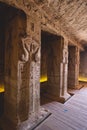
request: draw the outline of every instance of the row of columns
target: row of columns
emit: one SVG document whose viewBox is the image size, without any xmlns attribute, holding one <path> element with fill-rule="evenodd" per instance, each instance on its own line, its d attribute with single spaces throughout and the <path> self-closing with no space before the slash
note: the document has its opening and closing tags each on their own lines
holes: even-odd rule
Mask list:
<svg viewBox="0 0 87 130">
<path fill-rule="evenodd" d="M 40 29 L 40 24 L 39 15 L 31 11 L 31 16 L 27 16 L 27 18 L 25 19 L 21 16 L 18 14 L 14 20 L 16 28 L 15 26 L 15 29 L 10 21 L 10 23 L 6 30 L 10 30 L 11 29 L 13 30 L 12 35 L 6 32 L 5 51 L 5 88 L 4 103 L 5 101 L 4 110 L 4 120 L 3 120 L 5 125 L 2 126 L 4 130 L 7 130 L 7 126 L 9 127 L 8 129 L 18 130 L 27 130 L 33 127 L 37 121 L 38 120 L 40 120 L 48 114 L 48 111 L 46 111 L 40 107 L 40 81 L 39 83 L 40 77 L 40 46 L 41 42 Z M 11 39 L 10 42 L 9 44 L 9 39 Z M 15 36 L 15 39 L 12 37 Z M 7 49 L 8 47 L 9 49 L 9 50 Z"/>
<path fill-rule="evenodd" d="M 60 101 L 63 102 L 67 100 L 70 96 L 67 91 L 68 88 L 73 88 L 78 89 L 79 85 L 78 76 L 79 78 L 79 48 L 75 46 L 71 46 L 71 49 L 68 45 L 68 41 L 63 38 L 64 37 L 58 36 L 58 38 L 52 41 L 51 39 L 50 42 L 50 46 L 48 50 L 48 55 L 47 59 L 48 63 L 47 62 L 48 69 L 47 73 L 48 81 L 47 92 L 48 97 L 54 100 Z M 71 60 L 70 58 L 71 56 Z"/>
<path fill-rule="evenodd" d="M 67 71 L 68 65 L 68 42 L 64 40 L 64 38 L 60 36 L 58 36 L 58 38 L 54 41 L 51 40 L 50 42 L 49 53 L 48 51 L 48 56 L 47 61 L 48 59 L 48 66 L 47 64 L 48 68 L 47 74 L 48 76 L 48 84 L 47 93 L 49 94 L 50 98 L 51 98 L 58 101 L 62 101 L 62 102 L 71 96 L 67 93 L 67 81 L 68 69 Z"/>
<path fill-rule="evenodd" d="M 15 41 L 10 41 L 11 47 L 12 47 L 7 53 L 7 49 L 9 44 L 8 36 L 5 42 L 6 42 L 5 51 L 6 52 L 5 59 L 5 102 L 4 117 L 10 121 L 13 125 L 13 128 L 19 130 L 28 130 L 30 127 L 30 123 L 31 125 L 33 121 L 40 119 L 38 118 L 43 116 L 44 110 L 42 111 L 41 107 L 40 106 L 40 81 L 39 83 L 40 77 L 40 51 L 41 45 L 40 40 L 41 42 L 40 33 L 41 35 L 40 28 L 40 20 L 38 14 L 36 19 L 36 14 L 31 12 L 32 15 L 27 17 L 27 25 L 26 35 L 22 35 L 22 37 L 21 38 L 19 34 L 20 34 L 22 30 L 18 30 L 18 34 L 15 34 Z M 53 41 L 49 44 L 50 48 L 48 52 L 48 73 L 48 86 L 47 91 L 49 95 L 50 96 L 57 101 L 62 100 L 62 101 L 67 100 L 70 96 L 67 92 L 67 86 L 68 66 L 68 43 L 65 39 L 60 36 L 55 42 Z M 16 21 L 14 22 L 17 23 L 17 27 L 21 28 L 20 27 L 20 22 Z M 75 67 L 77 66 L 76 61 L 74 67 L 75 71 L 74 72 L 78 71 Z M 13 31 L 17 33 L 17 28 L 16 27 Z M 74 82 L 76 82 L 77 79 L 75 78 Z M 17 39 L 19 40 L 17 42 L 16 38 Z M 77 54 L 74 56 L 78 56 Z"/>
</svg>

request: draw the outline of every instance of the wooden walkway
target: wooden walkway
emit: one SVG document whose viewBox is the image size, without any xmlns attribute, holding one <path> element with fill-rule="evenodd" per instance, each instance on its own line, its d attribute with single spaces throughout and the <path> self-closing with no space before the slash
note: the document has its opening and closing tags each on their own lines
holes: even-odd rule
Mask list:
<svg viewBox="0 0 87 130">
<path fill-rule="evenodd" d="M 52 115 L 46 119 L 43 123 L 38 126 L 35 130 L 87 130 L 87 88 L 85 87 L 83 88 L 77 93 L 73 96 L 64 104 L 58 103 L 59 102 L 54 102 L 44 105 L 44 108 L 49 109 L 51 111 Z"/>
</svg>

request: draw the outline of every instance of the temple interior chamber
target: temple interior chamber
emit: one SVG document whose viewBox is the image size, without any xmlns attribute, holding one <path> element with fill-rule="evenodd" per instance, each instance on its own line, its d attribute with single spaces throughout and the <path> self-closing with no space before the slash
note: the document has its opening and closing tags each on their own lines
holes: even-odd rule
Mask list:
<svg viewBox="0 0 87 130">
<path fill-rule="evenodd" d="M 87 1 L 78 0 L 74 1 L 70 0 L 22 0 L 0 0 L 0 130 L 64 130 L 83 130 L 87 129 L 87 8 Z"/>
</svg>

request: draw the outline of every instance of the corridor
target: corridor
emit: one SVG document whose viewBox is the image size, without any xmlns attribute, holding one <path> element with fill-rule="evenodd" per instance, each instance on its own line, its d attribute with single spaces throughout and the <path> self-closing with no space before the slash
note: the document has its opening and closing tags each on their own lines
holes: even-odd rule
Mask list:
<svg viewBox="0 0 87 130">
<path fill-rule="evenodd" d="M 87 130 L 87 85 L 82 85 L 81 87 L 80 83 L 87 83 L 87 0 L 78 0 L 0 0 L 0 130 L 63 130 Z M 73 89 L 74 92 L 69 92 Z"/>
</svg>

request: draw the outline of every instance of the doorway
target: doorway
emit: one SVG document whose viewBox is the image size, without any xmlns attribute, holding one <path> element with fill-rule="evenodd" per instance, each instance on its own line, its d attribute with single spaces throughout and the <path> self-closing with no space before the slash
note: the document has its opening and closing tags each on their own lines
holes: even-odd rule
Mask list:
<svg viewBox="0 0 87 130">
<path fill-rule="evenodd" d="M 44 104 L 54 101 L 57 101 L 60 95 L 60 57 L 61 49 L 60 51 L 61 43 L 61 36 L 59 36 L 43 31 L 42 30 L 41 37 L 41 76 L 40 83 L 41 95 L 40 93 L 41 101 L 41 105 Z"/>
</svg>

